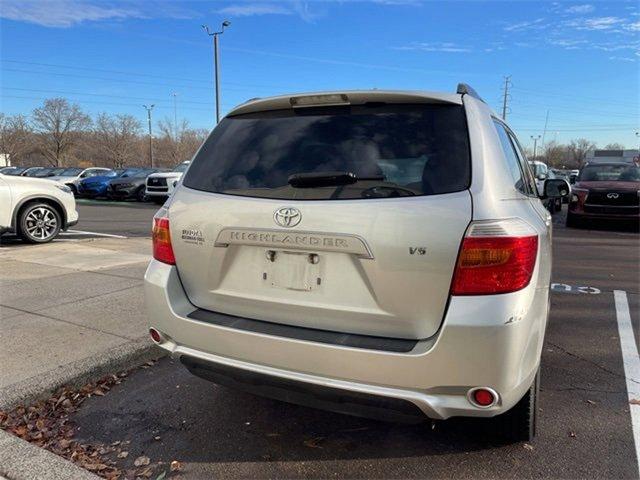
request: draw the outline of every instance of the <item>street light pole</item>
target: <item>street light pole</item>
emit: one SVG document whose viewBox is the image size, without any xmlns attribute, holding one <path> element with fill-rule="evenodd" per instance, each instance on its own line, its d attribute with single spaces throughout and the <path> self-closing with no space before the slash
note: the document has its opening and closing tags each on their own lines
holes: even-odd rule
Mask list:
<svg viewBox="0 0 640 480">
<path fill-rule="evenodd" d="M 226 20 L 221 23 L 221 30 L 216 32 L 212 32 L 207 25 L 201 25 L 208 35 L 213 37 L 214 55 L 214 72 L 215 94 L 216 123 L 218 123 L 220 119 L 220 102 L 219 79 L 219 41 L 218 36 L 224 33 L 225 28 L 229 27 L 232 24 Z"/>
<path fill-rule="evenodd" d="M 541 135 L 536 135 L 538 136 L 531 136 L 531 140 L 532 138 L 534 142 L 533 155 L 533 160 L 537 159 L 536 158 L 537 146 L 537 142 L 541 137 Z"/>
<path fill-rule="evenodd" d="M 178 93 L 174 92 L 172 94 L 173 98 L 174 116 L 174 136 L 177 141 L 178 134 L 177 121 L 177 94 Z"/>
<path fill-rule="evenodd" d="M 151 104 L 150 106 L 144 105 L 143 106 L 147 111 L 148 120 L 149 150 L 149 155 L 150 165 L 152 169 L 154 167 L 153 154 L 152 130 L 151 113 L 155 105 Z"/>
</svg>

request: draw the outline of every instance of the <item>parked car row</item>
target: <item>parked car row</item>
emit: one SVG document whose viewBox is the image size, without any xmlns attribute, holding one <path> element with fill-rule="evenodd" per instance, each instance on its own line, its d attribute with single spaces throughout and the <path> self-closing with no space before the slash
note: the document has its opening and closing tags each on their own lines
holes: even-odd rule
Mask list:
<svg viewBox="0 0 640 480">
<path fill-rule="evenodd" d="M 78 167 L 62 168 L 38 167 L 7 167 L 0 169 L 0 174 L 8 176 L 38 178 L 56 181 L 67 186 L 75 197 L 92 198 L 104 198 L 112 200 L 130 200 L 145 201 L 149 200 L 162 204 L 172 192 L 190 163 L 186 161 L 178 165 L 174 169 L 148 168 L 140 167 L 121 169 L 113 169 L 101 167 L 82 168 Z"/>
</svg>

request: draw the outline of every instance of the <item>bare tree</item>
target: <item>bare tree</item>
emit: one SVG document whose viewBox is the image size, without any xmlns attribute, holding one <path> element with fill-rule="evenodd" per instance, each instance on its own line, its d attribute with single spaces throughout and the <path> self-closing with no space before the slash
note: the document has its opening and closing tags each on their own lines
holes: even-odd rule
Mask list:
<svg viewBox="0 0 640 480">
<path fill-rule="evenodd" d="M 545 160 L 548 165 L 556 168 L 560 168 L 566 165 L 566 146 L 559 144 L 556 140 L 547 142 L 544 146 L 544 150 L 543 155 Z"/>
<path fill-rule="evenodd" d="M 168 117 L 158 123 L 158 127 L 160 131 L 161 135 L 157 142 L 159 155 L 159 164 L 166 165 L 173 165 L 189 159 L 193 156 L 206 137 L 207 132 L 190 128 L 188 121 L 184 119 L 176 126 Z"/>
<path fill-rule="evenodd" d="M 624 145 L 623 145 L 619 143 L 610 143 L 606 145 L 605 145 L 604 149 L 607 150 L 623 150 L 625 149 Z"/>
<path fill-rule="evenodd" d="M 27 153 L 32 149 L 31 145 L 32 137 L 32 130 L 25 117 L 21 115 L 8 116 L 4 114 L 0 113 L 0 154 L 8 155 L 9 159 L 12 163 L 20 162 Z"/>
<path fill-rule="evenodd" d="M 82 132 L 91 126 L 91 118 L 83 112 L 77 104 L 70 104 L 65 98 L 53 98 L 45 101 L 42 107 L 33 110 L 33 123 L 40 135 L 40 149 L 49 162 L 54 166 L 61 166 L 66 158 L 77 143 Z"/>
<path fill-rule="evenodd" d="M 103 112 L 97 117 L 94 130 L 95 138 L 98 147 L 103 151 L 109 162 L 111 162 L 114 168 L 121 168 L 128 164 L 137 152 L 138 146 L 138 139 L 140 134 L 141 126 L 140 122 L 134 117 L 130 115 L 120 115 L 111 116 Z"/>
<path fill-rule="evenodd" d="M 584 162 L 586 158 L 587 152 L 596 148 L 596 144 L 595 143 L 583 138 L 579 138 L 571 141 L 567 148 L 569 156 L 569 160 L 574 168 L 580 168 Z"/>
</svg>

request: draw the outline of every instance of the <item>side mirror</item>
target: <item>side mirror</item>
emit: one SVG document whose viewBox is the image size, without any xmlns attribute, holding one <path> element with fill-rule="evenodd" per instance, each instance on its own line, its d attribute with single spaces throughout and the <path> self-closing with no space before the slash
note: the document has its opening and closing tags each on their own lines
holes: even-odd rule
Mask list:
<svg viewBox="0 0 640 480">
<path fill-rule="evenodd" d="M 537 179 L 540 180 L 545 180 L 547 177 L 547 175 L 543 173 L 541 173 L 537 175 Z"/>
<path fill-rule="evenodd" d="M 570 191 L 570 187 L 567 181 L 563 179 L 547 179 L 544 183 L 544 189 L 543 198 L 568 198 Z"/>
</svg>

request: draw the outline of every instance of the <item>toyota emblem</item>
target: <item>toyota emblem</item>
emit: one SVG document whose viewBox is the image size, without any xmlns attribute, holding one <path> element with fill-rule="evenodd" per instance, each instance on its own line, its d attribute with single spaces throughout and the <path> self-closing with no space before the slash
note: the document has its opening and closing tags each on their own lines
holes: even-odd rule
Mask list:
<svg viewBox="0 0 640 480">
<path fill-rule="evenodd" d="M 607 198 L 611 199 L 615 199 L 619 198 L 619 194 L 617 193 L 608 193 L 607 196 Z"/>
<path fill-rule="evenodd" d="M 289 228 L 294 227 L 300 223 L 302 218 L 301 213 L 299 210 L 293 207 L 281 207 L 274 212 L 274 222 L 280 226 Z"/>
</svg>

